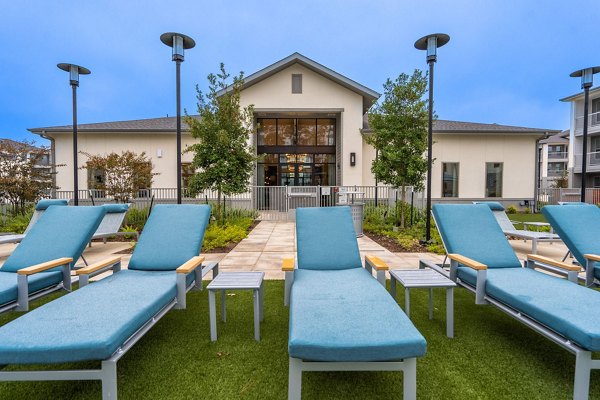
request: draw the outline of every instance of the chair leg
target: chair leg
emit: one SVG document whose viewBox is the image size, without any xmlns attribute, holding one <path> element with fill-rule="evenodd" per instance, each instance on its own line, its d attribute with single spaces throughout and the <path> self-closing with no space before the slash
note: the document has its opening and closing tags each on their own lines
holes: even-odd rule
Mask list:
<svg viewBox="0 0 600 400">
<path fill-rule="evenodd" d="M 289 370 L 288 393 L 288 400 L 301 400 L 302 371 L 301 365 L 302 361 L 298 359 L 290 357 L 289 360 Z"/>
<path fill-rule="evenodd" d="M 416 400 L 416 395 L 417 381 L 416 376 L 417 372 L 416 367 L 416 358 L 412 358 L 408 359 L 405 359 L 404 362 L 406 365 L 404 369 L 403 395 L 403 400 Z"/>
<path fill-rule="evenodd" d="M 116 361 L 102 361 L 102 400 L 117 400 L 117 374 Z"/>
<path fill-rule="evenodd" d="M 589 396 L 589 388 L 591 368 L 592 363 L 591 352 L 587 351 L 581 351 L 576 354 L 576 360 L 574 384 L 573 400 L 587 400 Z"/>
</svg>

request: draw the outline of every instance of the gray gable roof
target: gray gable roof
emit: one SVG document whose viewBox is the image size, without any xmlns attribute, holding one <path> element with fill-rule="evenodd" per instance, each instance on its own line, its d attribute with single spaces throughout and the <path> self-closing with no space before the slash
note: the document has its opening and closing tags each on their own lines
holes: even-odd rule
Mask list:
<svg viewBox="0 0 600 400">
<path fill-rule="evenodd" d="M 107 122 L 83 124 L 78 124 L 78 131 L 87 132 L 170 132 L 176 132 L 176 117 L 163 117 L 157 118 Z M 72 125 L 36 128 L 27 129 L 32 133 L 53 132 L 72 132 Z M 187 131 L 189 126 L 182 120 L 182 131 Z M 196 115 L 193 115 L 192 118 L 200 118 Z"/>
<path fill-rule="evenodd" d="M 441 134 L 448 133 L 461 133 L 474 134 L 478 133 L 487 134 L 499 133 L 512 134 L 537 134 L 542 135 L 548 133 L 558 133 L 559 130 L 523 127 L 515 126 L 484 123 L 466 122 L 461 121 L 443 120 L 439 119 L 434 121 L 433 128 L 433 132 Z M 363 127 L 362 132 L 367 133 L 372 131 L 370 128 L 368 120 L 368 114 L 365 114 L 363 118 Z"/>
<path fill-rule="evenodd" d="M 363 112 L 366 112 L 376 100 L 380 97 L 380 93 L 373 90 L 332 70 L 297 52 L 289 56 L 266 67 L 244 78 L 244 82 L 242 89 L 249 87 L 297 63 L 321 75 L 362 96 L 363 98 Z M 224 88 L 216 94 L 221 95 L 227 92 L 228 88 Z"/>
</svg>

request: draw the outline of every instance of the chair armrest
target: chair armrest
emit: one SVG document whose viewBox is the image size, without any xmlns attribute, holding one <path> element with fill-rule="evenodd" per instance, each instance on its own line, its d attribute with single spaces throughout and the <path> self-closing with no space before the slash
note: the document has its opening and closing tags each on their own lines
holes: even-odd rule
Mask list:
<svg viewBox="0 0 600 400">
<path fill-rule="evenodd" d="M 385 271 L 389 270 L 389 266 L 382 260 L 378 257 L 373 255 L 366 255 L 365 258 L 365 262 L 370 264 L 371 267 L 377 271 Z"/>
<path fill-rule="evenodd" d="M 600 255 L 590 254 L 584 254 L 584 258 L 588 260 L 593 261 L 600 262 Z"/>
<path fill-rule="evenodd" d="M 543 256 L 531 254 L 527 254 L 527 260 L 545 264 L 562 269 L 567 271 L 571 271 L 580 272 L 582 267 L 572 265 Z"/>
<path fill-rule="evenodd" d="M 281 270 L 284 272 L 290 272 L 294 270 L 295 268 L 295 259 L 292 257 L 287 257 L 282 260 L 282 265 Z"/>
<path fill-rule="evenodd" d="M 186 275 L 192 272 L 198 267 L 205 261 L 205 257 L 203 256 L 196 256 L 194 257 L 193 257 L 189 260 L 176 269 L 176 273 L 181 274 L 186 274 Z"/>
<path fill-rule="evenodd" d="M 20 269 L 16 272 L 20 275 L 30 275 L 48 270 L 56 267 L 65 265 L 73 262 L 73 258 L 65 257 L 46 262 Z"/>
<path fill-rule="evenodd" d="M 68 256 L 17 270 L 17 311 L 29 311 L 29 285 L 28 280 L 30 275 L 31 275 L 45 271 L 58 267 L 62 267 L 62 285 L 65 290 L 70 291 L 71 287 L 70 265 L 73 261 L 74 260 Z"/>
<path fill-rule="evenodd" d="M 118 263 L 121 261 L 121 257 L 117 256 L 116 257 L 112 257 L 96 263 L 87 266 L 76 271 L 76 275 L 90 275 L 104 270 L 108 267 L 112 267 L 113 265 Z"/>
<path fill-rule="evenodd" d="M 487 270 L 487 265 L 481 263 L 459 254 L 448 254 L 448 257 L 452 260 L 456 261 L 460 264 L 473 269 L 476 270 Z"/>
</svg>

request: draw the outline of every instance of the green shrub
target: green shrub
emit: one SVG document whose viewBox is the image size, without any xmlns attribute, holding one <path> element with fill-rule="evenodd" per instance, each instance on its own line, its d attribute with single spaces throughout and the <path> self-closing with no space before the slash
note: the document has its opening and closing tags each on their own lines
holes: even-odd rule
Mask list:
<svg viewBox="0 0 600 400">
<path fill-rule="evenodd" d="M 133 239 L 136 235 L 134 234 L 138 232 L 138 230 L 134 226 L 128 225 L 126 225 L 121 228 L 121 232 L 131 233 L 130 235 L 124 234 L 126 235 L 122 235 L 127 239 Z"/>
<path fill-rule="evenodd" d="M 236 218 L 235 221 L 231 220 L 231 219 L 224 224 L 211 223 L 208 227 L 205 234 L 202 251 L 209 251 L 218 248 L 226 247 L 229 243 L 236 243 L 247 237 L 248 231 L 253 222 L 253 218 Z"/>
<path fill-rule="evenodd" d="M 510 206 L 506 209 L 506 213 L 509 214 L 515 214 L 517 213 L 517 209 L 516 207 L 511 205 L 512 206 Z"/>
<path fill-rule="evenodd" d="M 141 209 L 138 209 L 133 207 L 128 210 L 126 217 L 126 221 L 125 225 L 130 227 L 140 232 L 142 231 L 145 224 L 148 218 L 148 214 L 149 208 L 145 207 Z"/>
<path fill-rule="evenodd" d="M 20 234 L 24 232 L 28 225 L 30 221 L 33 214 L 33 208 L 32 208 L 24 214 L 17 214 L 13 216 L 5 216 L 0 227 L 0 232 L 12 232 Z"/>
<path fill-rule="evenodd" d="M 528 214 L 532 213 L 531 212 L 530 208 L 528 207 L 524 209 L 523 213 Z"/>
</svg>

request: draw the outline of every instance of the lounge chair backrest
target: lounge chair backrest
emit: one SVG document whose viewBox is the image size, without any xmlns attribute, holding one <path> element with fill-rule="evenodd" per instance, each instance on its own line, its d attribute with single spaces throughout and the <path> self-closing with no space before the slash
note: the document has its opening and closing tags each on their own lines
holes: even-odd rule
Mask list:
<svg viewBox="0 0 600 400">
<path fill-rule="evenodd" d="M 513 224 L 510 220 L 505 211 L 505 208 L 498 202 L 472 202 L 475 204 L 484 204 L 488 206 L 492 211 L 496 220 L 500 226 L 503 232 L 516 230 Z"/>
<path fill-rule="evenodd" d="M 199 255 L 204 235 L 210 219 L 210 205 L 170 205 L 164 204 L 154 206 L 141 234 L 129 264 L 128 268 L 135 270 L 174 270 L 193 257 Z"/>
<path fill-rule="evenodd" d="M 565 206 L 555 205 L 542 207 L 542 212 L 576 259 L 581 265 L 586 266 L 586 261 L 583 256 L 585 254 L 600 254 L 600 210 L 596 205 L 582 204 Z"/>
<path fill-rule="evenodd" d="M 114 233 L 118 232 L 122 225 L 128 210 L 130 206 L 129 202 L 128 204 L 106 204 L 101 206 L 106 210 L 106 214 L 103 219 L 95 234 L 107 234 Z"/>
<path fill-rule="evenodd" d="M 322 208 L 296 208 L 296 225 L 298 268 L 316 270 L 334 270 L 356 268 L 361 268 L 361 261 L 351 212 L 349 207 L 326 207 Z"/>
<path fill-rule="evenodd" d="M 19 269 L 60 258 L 65 257 L 73 258 L 72 268 L 77 261 L 99 225 L 106 210 L 100 207 L 51 206 L 46 210 L 33 227 L 4 263 L 0 270 L 7 272 L 15 272 Z"/>
<path fill-rule="evenodd" d="M 27 227 L 24 232 L 26 235 L 39 219 L 45 210 L 51 205 L 66 206 L 68 205 L 68 200 L 54 199 L 44 199 L 39 201 L 36 205 L 31 219 Z"/>
<path fill-rule="evenodd" d="M 518 268 L 522 266 L 488 206 L 481 204 L 435 204 L 433 208 L 433 215 L 445 246 L 448 253 L 457 253 L 485 264 L 490 268 Z"/>
</svg>

